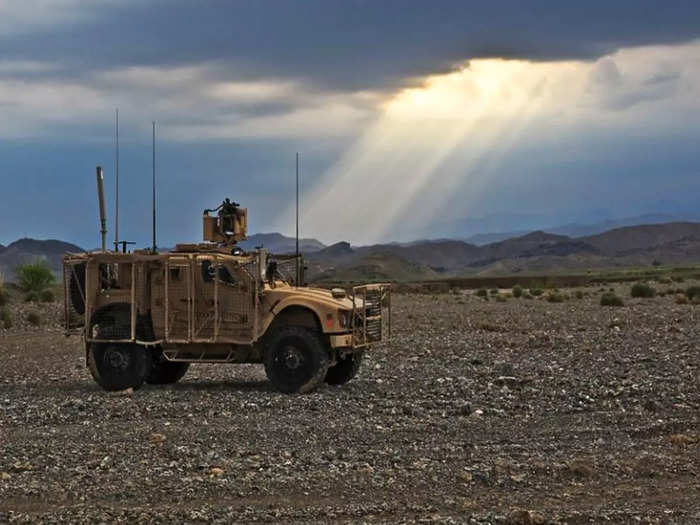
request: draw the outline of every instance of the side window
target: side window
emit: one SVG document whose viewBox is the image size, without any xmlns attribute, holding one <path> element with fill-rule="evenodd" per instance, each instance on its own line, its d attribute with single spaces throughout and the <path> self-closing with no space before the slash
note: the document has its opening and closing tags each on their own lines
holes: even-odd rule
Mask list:
<svg viewBox="0 0 700 525">
<path fill-rule="evenodd" d="M 201 266 L 202 280 L 206 283 L 213 282 L 214 277 L 215 273 L 215 269 L 214 265 L 212 265 L 211 261 L 206 260 L 201 262 Z"/>
<path fill-rule="evenodd" d="M 237 281 L 228 268 L 223 265 L 219 265 L 217 270 L 217 266 L 210 261 L 206 260 L 202 262 L 201 267 L 202 278 L 203 282 L 208 283 L 213 282 L 215 275 L 219 282 L 228 285 L 236 285 Z"/>
</svg>

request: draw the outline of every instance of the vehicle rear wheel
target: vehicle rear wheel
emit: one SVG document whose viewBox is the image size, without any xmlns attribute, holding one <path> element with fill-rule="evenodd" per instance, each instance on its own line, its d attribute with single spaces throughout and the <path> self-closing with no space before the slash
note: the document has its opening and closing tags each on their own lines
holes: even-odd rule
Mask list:
<svg viewBox="0 0 700 525">
<path fill-rule="evenodd" d="M 91 343 L 88 350 L 88 367 L 95 381 L 107 391 L 117 391 L 129 388 L 137 389 L 141 387 L 151 367 L 150 351 L 133 344 L 101 343 Z"/>
<path fill-rule="evenodd" d="M 147 375 L 145 381 L 150 384 L 174 384 L 184 377 L 189 367 L 189 363 L 183 362 L 175 362 L 169 361 L 163 357 L 162 352 L 158 351 L 153 354 L 152 365 L 150 371 Z"/>
<path fill-rule="evenodd" d="M 329 357 L 327 349 L 316 333 L 306 328 L 295 326 L 284 326 L 277 329 L 271 336 L 265 349 L 264 360 L 265 370 L 268 378 L 275 388 L 284 393 L 302 393 L 312 391 L 326 376 L 329 364 Z"/>
<path fill-rule="evenodd" d="M 363 358 L 364 350 L 359 350 L 348 354 L 342 358 L 338 358 L 337 363 L 329 368 L 325 378 L 325 382 L 332 385 L 341 385 L 346 383 L 353 379 L 359 370 Z"/>
</svg>

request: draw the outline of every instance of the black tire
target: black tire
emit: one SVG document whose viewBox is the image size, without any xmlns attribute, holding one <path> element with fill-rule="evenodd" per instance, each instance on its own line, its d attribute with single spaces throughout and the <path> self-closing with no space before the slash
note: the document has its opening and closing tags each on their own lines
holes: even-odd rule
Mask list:
<svg viewBox="0 0 700 525">
<path fill-rule="evenodd" d="M 189 363 L 181 362 L 172 362 L 165 359 L 160 351 L 156 351 L 153 355 L 151 368 L 145 379 L 147 383 L 156 385 L 173 384 L 179 381 L 186 373 L 189 367 Z"/>
<path fill-rule="evenodd" d="M 349 354 L 342 358 L 338 358 L 337 363 L 329 368 L 324 381 L 331 385 L 341 385 L 346 383 L 353 379 L 357 374 L 361 365 L 364 353 L 362 349 Z"/>
<path fill-rule="evenodd" d="M 264 360 L 265 370 L 268 378 L 276 389 L 285 393 L 304 393 L 313 390 L 326 376 L 329 364 L 329 354 L 325 346 L 315 332 L 305 328 L 296 326 L 284 326 L 275 330 L 269 339 L 265 349 Z"/>
<path fill-rule="evenodd" d="M 150 352 L 146 349 L 133 344 L 101 343 L 91 343 L 88 352 L 88 367 L 94 380 L 107 391 L 117 391 L 129 388 L 137 389 L 141 387 L 151 367 L 151 359 Z"/>
<path fill-rule="evenodd" d="M 71 304 L 76 313 L 81 315 L 85 313 L 85 303 L 84 299 L 86 275 L 86 266 L 84 262 L 73 266 L 70 274 L 69 287 L 69 296 Z"/>
</svg>

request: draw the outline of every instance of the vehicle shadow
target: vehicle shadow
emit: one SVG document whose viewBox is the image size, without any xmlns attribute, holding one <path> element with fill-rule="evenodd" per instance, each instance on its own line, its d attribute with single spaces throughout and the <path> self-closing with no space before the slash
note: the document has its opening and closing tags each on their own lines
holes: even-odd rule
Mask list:
<svg viewBox="0 0 700 525">
<path fill-rule="evenodd" d="M 189 381 L 185 380 L 171 385 L 156 385 L 144 384 L 139 391 L 143 392 L 165 390 L 180 392 L 223 391 L 221 390 L 240 391 L 274 392 L 275 391 L 269 382 L 265 380 L 226 379 L 228 380 L 201 380 Z"/>
</svg>

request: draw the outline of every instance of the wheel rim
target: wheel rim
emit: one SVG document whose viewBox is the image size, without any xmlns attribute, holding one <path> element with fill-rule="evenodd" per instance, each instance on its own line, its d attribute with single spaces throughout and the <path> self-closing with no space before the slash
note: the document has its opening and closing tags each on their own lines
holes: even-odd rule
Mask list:
<svg viewBox="0 0 700 525">
<path fill-rule="evenodd" d="M 313 372 L 313 365 L 301 346 L 292 343 L 280 345 L 280 350 L 276 353 L 273 364 L 276 375 L 285 383 L 297 385 L 302 384 L 312 376 Z"/>
<path fill-rule="evenodd" d="M 104 364 L 113 369 L 121 370 L 125 370 L 129 365 L 129 359 L 126 353 L 114 348 L 109 348 L 105 353 L 103 359 Z"/>
</svg>

